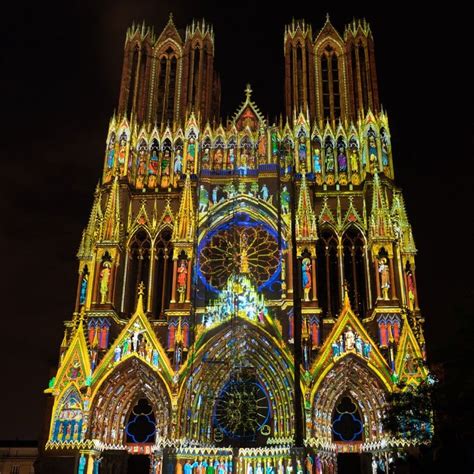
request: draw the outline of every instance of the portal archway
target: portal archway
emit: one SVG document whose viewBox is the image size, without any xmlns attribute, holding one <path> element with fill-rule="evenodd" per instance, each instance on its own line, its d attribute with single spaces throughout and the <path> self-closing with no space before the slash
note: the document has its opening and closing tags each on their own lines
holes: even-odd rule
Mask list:
<svg viewBox="0 0 474 474">
<path fill-rule="evenodd" d="M 342 442 L 350 442 L 356 440 L 334 436 L 334 422 L 337 417 L 337 409 L 340 403 L 347 397 L 354 405 L 354 410 L 347 410 L 357 412 L 362 426 L 361 436 L 356 435 L 358 441 L 376 441 L 382 437 L 382 419 L 385 403 L 385 391 L 379 377 L 361 360 L 355 356 L 349 356 L 344 358 L 332 367 L 320 384 L 313 400 L 312 425 L 312 436 L 325 443 Z"/>
<path fill-rule="evenodd" d="M 129 421 L 132 408 L 142 399 L 147 400 L 153 413 L 156 429 L 155 434 L 157 438 L 166 438 L 171 432 L 171 403 L 163 383 L 158 374 L 145 364 L 133 356 L 118 366 L 99 388 L 94 398 L 92 410 L 91 425 L 91 438 L 102 441 L 105 445 L 124 446 L 127 442 L 126 426 Z"/>
<path fill-rule="evenodd" d="M 226 433 L 221 433 L 233 425 L 222 420 L 220 404 L 226 405 L 229 400 L 246 399 L 247 395 L 256 397 L 254 409 L 258 412 L 268 402 L 269 412 L 254 415 L 263 418 L 258 430 L 266 439 L 255 440 L 256 445 L 265 444 L 268 438 L 288 438 L 293 435 L 294 426 L 293 403 L 294 380 L 288 357 L 276 344 L 273 337 L 263 329 L 251 323 L 237 318 L 224 326 L 208 340 L 196 355 L 195 362 L 191 368 L 192 373 L 182 391 L 180 405 L 180 417 L 181 437 L 203 443 L 219 443 L 224 440 Z M 260 407 L 257 401 L 260 397 L 262 402 Z"/>
</svg>

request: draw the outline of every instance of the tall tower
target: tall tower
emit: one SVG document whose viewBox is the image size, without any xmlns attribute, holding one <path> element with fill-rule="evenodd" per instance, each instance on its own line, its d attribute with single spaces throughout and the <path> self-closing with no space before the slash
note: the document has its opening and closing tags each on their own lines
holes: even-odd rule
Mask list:
<svg viewBox="0 0 474 474">
<path fill-rule="evenodd" d="M 395 183 L 388 116 L 379 106 L 372 36 L 367 22 L 354 21 L 341 36 L 327 19 L 317 36 L 305 21 L 292 22 L 284 32 L 286 123 L 268 124 L 246 87 L 241 105 L 225 127 L 218 117 L 220 85 L 213 68 L 214 42 L 212 27 L 202 20 L 187 27 L 182 38 L 171 17 L 159 37 L 144 25 L 127 31 L 118 112 L 110 120 L 104 152 L 103 170 L 78 251 L 78 280 L 72 318 L 66 320 L 57 373 L 49 383 L 50 421 L 40 466 L 42 472 L 121 473 L 140 462 L 147 463 L 143 472 L 201 474 L 204 468 L 226 473 L 300 472 L 333 473 L 347 452 L 358 457 L 361 473 L 386 465 L 390 454 L 416 444 L 409 436 L 399 439 L 385 431 L 381 423 L 388 395 L 425 380 L 423 323 L 416 286 L 416 248 L 401 189 Z"/>
</svg>

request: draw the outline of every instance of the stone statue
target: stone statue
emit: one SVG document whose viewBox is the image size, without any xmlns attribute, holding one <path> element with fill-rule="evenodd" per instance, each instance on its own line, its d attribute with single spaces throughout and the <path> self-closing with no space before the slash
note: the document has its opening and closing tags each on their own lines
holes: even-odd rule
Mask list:
<svg viewBox="0 0 474 474">
<path fill-rule="evenodd" d="M 379 261 L 378 269 L 380 276 L 380 284 L 382 292 L 382 296 L 384 300 L 389 300 L 388 291 L 390 287 L 390 281 L 389 268 L 387 264 L 387 259 L 382 257 Z"/>
<path fill-rule="evenodd" d="M 208 192 L 205 188 L 201 183 L 199 193 L 199 212 L 206 212 L 207 210 L 209 200 L 209 196 Z"/>
<path fill-rule="evenodd" d="M 187 283 L 187 273 L 188 273 L 186 260 L 181 260 L 180 265 L 177 270 L 177 278 L 179 298 L 179 303 L 184 303 L 185 301 L 185 295 Z"/>
<path fill-rule="evenodd" d="M 345 349 L 348 350 L 353 350 L 355 346 L 355 335 L 351 328 L 349 327 L 348 327 L 345 333 Z"/>
<path fill-rule="evenodd" d="M 287 189 L 286 184 L 281 191 L 280 195 L 281 201 L 281 206 L 282 212 L 283 214 L 287 214 L 289 213 L 290 195 L 289 191 Z"/>
<path fill-rule="evenodd" d="M 249 271 L 248 252 L 248 237 L 244 230 L 242 231 L 240 235 L 240 273 L 248 273 Z"/>
<path fill-rule="evenodd" d="M 302 284 L 304 296 L 304 301 L 308 302 L 309 301 L 310 301 L 309 297 L 309 293 L 311 289 L 312 282 L 311 271 L 311 263 L 310 259 L 306 257 L 302 261 Z"/>
<path fill-rule="evenodd" d="M 87 462 L 86 457 L 83 455 L 85 454 L 81 454 L 79 461 L 78 470 L 78 474 L 84 474 Z"/>
<path fill-rule="evenodd" d="M 100 295 L 100 304 L 106 304 L 107 298 L 109 287 L 109 283 L 111 270 L 111 266 L 110 262 L 106 261 L 102 265 L 102 269 L 100 273 L 100 289 L 99 287 Z"/>
</svg>

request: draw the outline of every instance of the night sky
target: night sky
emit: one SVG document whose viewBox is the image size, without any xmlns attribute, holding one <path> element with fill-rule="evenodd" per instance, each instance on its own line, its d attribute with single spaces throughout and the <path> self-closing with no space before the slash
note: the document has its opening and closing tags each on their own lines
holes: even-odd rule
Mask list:
<svg viewBox="0 0 474 474">
<path fill-rule="evenodd" d="M 159 34 L 172 10 L 177 28 L 183 28 L 194 18 L 204 17 L 215 26 L 216 66 L 222 81 L 222 117 L 231 116 L 243 99 L 245 83 L 251 82 L 255 102 L 270 119 L 283 112 L 283 29 L 292 18 L 305 18 L 317 31 L 323 24 L 328 11 L 335 27 L 342 33 L 344 25 L 354 17 L 369 20 L 374 36 L 381 102 L 388 111 L 392 136 L 396 181 L 403 189 L 418 249 L 417 274 L 419 298 L 426 321 L 427 348 L 430 361 L 457 360 L 472 372 L 471 361 L 463 360 L 464 349 L 473 345 L 473 194 L 473 113 L 470 40 L 466 16 L 450 1 L 451 11 L 413 11 L 409 4 L 379 2 L 376 7 L 364 2 L 353 2 L 351 7 L 338 9 L 333 2 L 311 2 L 311 8 L 298 7 L 291 1 L 284 10 L 254 2 L 219 2 L 219 7 L 201 1 L 116 1 L 40 3 L 33 9 L 17 14 L 2 13 L 1 95 L 2 137 L 1 173 L 4 193 L 1 200 L 2 296 L 0 352 L 2 366 L 0 400 L 0 439 L 35 439 L 41 430 L 45 397 L 42 393 L 56 364 L 63 331 L 62 320 L 71 319 L 77 281 L 77 262 L 75 255 L 90 211 L 94 188 L 101 174 L 108 121 L 117 105 L 125 34 L 132 21 L 146 21 Z"/>
</svg>

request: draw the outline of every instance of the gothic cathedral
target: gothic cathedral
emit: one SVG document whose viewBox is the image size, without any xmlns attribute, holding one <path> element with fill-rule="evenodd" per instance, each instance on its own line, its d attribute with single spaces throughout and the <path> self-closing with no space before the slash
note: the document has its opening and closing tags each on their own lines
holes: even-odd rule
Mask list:
<svg viewBox="0 0 474 474">
<path fill-rule="evenodd" d="M 77 293 L 72 319 L 66 321 L 57 373 L 49 382 L 50 420 L 42 462 L 47 472 L 96 473 L 127 473 L 140 458 L 147 474 L 309 474 L 336 473 L 345 453 L 360 456 L 360 472 L 386 472 L 389 453 L 410 447 L 410 438 L 398 439 L 384 431 L 382 420 L 389 394 L 426 380 L 423 330 L 416 285 L 416 249 L 401 190 L 395 183 L 388 114 L 380 107 L 372 32 L 366 21 L 352 21 L 340 35 L 328 19 L 316 35 L 305 21 L 293 21 L 284 30 L 285 114 L 270 124 L 253 100 L 251 86 L 245 89 L 240 107 L 225 124 L 219 116 L 221 82 L 214 68 L 215 41 L 212 26 L 200 20 L 179 33 L 171 17 L 159 37 L 143 25 L 127 30 L 118 109 L 109 124 L 104 153 L 103 170 L 79 247 Z"/>
</svg>

